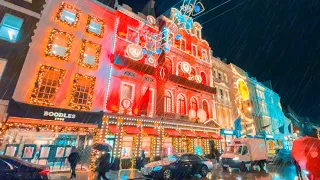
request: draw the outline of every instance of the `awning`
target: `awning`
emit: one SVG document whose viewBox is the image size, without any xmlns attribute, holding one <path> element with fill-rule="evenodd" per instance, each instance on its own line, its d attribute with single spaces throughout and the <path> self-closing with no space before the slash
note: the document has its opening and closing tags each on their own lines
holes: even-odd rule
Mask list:
<svg viewBox="0 0 320 180">
<path fill-rule="evenodd" d="M 143 132 L 150 136 L 159 136 L 159 134 L 157 130 L 153 128 L 143 128 Z"/>
<path fill-rule="evenodd" d="M 204 132 L 200 131 L 196 131 L 196 133 L 195 131 L 196 135 L 202 138 L 209 138 L 209 135 Z"/>
<path fill-rule="evenodd" d="M 108 131 L 111 133 L 116 134 L 121 132 L 121 130 L 115 125 L 109 125 L 108 127 Z"/>
<path fill-rule="evenodd" d="M 222 140 L 223 138 L 217 134 L 212 132 L 209 132 L 208 135 L 214 139 L 218 140 Z"/>
<path fill-rule="evenodd" d="M 186 130 L 181 130 L 181 133 L 185 135 L 187 137 L 196 137 L 196 136 L 192 131 Z"/>
<path fill-rule="evenodd" d="M 164 129 L 165 132 L 168 136 L 173 137 L 181 137 L 181 136 L 178 131 L 177 131 L 174 129 Z"/>
<path fill-rule="evenodd" d="M 138 127 L 134 126 L 124 126 L 123 128 L 126 133 L 129 134 L 140 134 L 140 131 Z"/>
</svg>

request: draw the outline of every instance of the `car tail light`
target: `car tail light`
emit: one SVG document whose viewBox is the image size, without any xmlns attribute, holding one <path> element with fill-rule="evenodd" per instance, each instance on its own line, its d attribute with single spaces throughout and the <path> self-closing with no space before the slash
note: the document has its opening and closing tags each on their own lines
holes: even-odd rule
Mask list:
<svg viewBox="0 0 320 180">
<path fill-rule="evenodd" d="M 49 169 L 44 169 L 46 170 L 42 170 L 38 173 L 41 175 L 48 175 L 50 171 Z"/>
<path fill-rule="evenodd" d="M 208 162 L 212 162 L 212 160 L 208 159 Z"/>
</svg>

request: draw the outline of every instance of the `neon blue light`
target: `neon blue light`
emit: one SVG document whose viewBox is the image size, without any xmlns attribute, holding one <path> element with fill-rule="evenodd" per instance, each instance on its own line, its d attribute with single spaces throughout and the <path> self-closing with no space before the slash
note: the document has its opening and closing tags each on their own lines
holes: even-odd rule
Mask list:
<svg viewBox="0 0 320 180">
<path fill-rule="evenodd" d="M 94 33 L 99 34 L 101 33 L 101 25 L 92 21 L 90 21 L 89 27 L 89 31 Z"/>
<path fill-rule="evenodd" d="M 146 54 L 147 53 L 146 49 L 142 49 L 142 54 Z"/>
<path fill-rule="evenodd" d="M 196 12 L 196 13 L 200 12 L 201 8 L 199 5 L 196 5 L 194 8 L 194 12 Z"/>
<path fill-rule="evenodd" d="M 16 42 L 18 38 L 18 35 L 21 29 L 21 27 L 23 23 L 23 19 L 17 17 L 10 14 L 6 13 L 2 20 L 0 27 L 0 39 L 2 39 L 11 42 Z"/>
<path fill-rule="evenodd" d="M 61 16 L 61 19 L 66 21 L 70 24 L 71 24 L 75 21 L 76 15 L 76 14 L 69 11 L 65 9 L 64 9 Z"/>
<path fill-rule="evenodd" d="M 158 171 L 162 169 L 162 166 L 157 166 L 153 168 L 153 171 Z"/>
<path fill-rule="evenodd" d="M 156 51 L 156 54 L 160 54 L 161 53 L 161 49 L 158 48 Z"/>
<path fill-rule="evenodd" d="M 200 155 L 202 155 L 203 152 L 201 147 L 197 146 L 195 148 L 195 154 Z"/>
<path fill-rule="evenodd" d="M 181 35 L 179 34 L 177 34 L 175 38 L 177 39 L 175 40 L 180 40 L 181 39 Z"/>
</svg>

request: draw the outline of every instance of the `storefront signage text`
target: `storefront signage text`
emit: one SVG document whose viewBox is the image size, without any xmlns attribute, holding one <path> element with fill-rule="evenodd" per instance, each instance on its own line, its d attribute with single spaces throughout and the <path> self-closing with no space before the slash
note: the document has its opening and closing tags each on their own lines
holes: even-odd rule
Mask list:
<svg viewBox="0 0 320 180">
<path fill-rule="evenodd" d="M 136 73 L 129 71 L 123 71 L 123 75 L 130 77 L 136 78 L 134 77 L 136 77 Z"/>
<path fill-rule="evenodd" d="M 47 117 L 54 117 L 56 121 L 57 120 L 58 120 L 62 121 L 66 119 L 65 118 L 71 119 L 75 119 L 76 118 L 76 114 L 62 113 L 58 112 L 44 111 L 44 116 Z"/>
</svg>

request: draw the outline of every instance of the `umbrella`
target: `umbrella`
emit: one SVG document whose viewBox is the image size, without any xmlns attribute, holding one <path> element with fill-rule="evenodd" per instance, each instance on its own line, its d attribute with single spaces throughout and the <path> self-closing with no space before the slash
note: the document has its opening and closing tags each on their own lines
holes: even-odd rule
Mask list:
<svg viewBox="0 0 320 180">
<path fill-rule="evenodd" d="M 319 172 L 320 166 L 320 140 L 315 138 L 309 137 L 303 137 L 293 142 L 292 155 L 294 159 L 298 162 L 300 166 L 314 176 L 319 177 L 320 177 L 320 170 Z"/>
<path fill-rule="evenodd" d="M 107 143 L 96 143 L 93 145 L 93 149 L 100 151 L 108 152 L 112 151 L 113 147 L 112 149 L 112 146 Z"/>
</svg>

